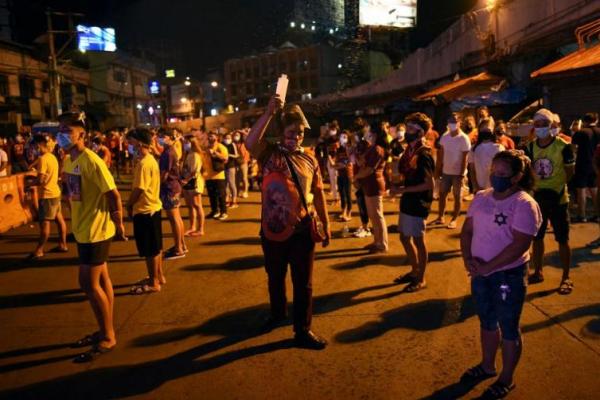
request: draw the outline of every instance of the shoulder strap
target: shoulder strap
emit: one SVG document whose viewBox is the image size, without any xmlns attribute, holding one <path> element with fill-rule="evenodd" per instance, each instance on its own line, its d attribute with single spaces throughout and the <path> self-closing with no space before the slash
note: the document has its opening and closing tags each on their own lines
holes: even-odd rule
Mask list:
<svg viewBox="0 0 600 400">
<path fill-rule="evenodd" d="M 303 205 L 307 213 L 309 213 L 309 212 L 306 200 L 296 172 L 288 156 L 285 152 L 281 152 L 285 160 L 295 185 L 298 192 Z"/>
</svg>

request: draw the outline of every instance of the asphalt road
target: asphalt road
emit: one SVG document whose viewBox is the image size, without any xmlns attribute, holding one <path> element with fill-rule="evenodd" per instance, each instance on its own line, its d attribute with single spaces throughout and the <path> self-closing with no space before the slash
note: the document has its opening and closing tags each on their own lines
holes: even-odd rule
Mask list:
<svg viewBox="0 0 600 400">
<path fill-rule="evenodd" d="M 50 254 L 39 262 L 27 264 L 20 261 L 34 246 L 38 228 L 29 225 L 0 236 L 0 398 L 73 398 L 232 399 L 366 399 L 475 398 L 484 391 L 486 383 L 470 388 L 457 383 L 462 372 L 480 360 L 478 322 L 470 296 L 469 283 L 460 260 L 458 230 L 434 229 L 427 234 L 431 260 L 427 273 L 428 289 L 414 294 L 405 293 L 391 281 L 409 270 L 396 233 L 390 235 L 391 252 L 383 256 L 368 256 L 361 249 L 370 239 L 341 238 L 342 223 L 333 223 L 336 238 L 328 249 L 319 249 L 314 276 L 315 314 L 313 329 L 331 341 L 324 352 L 293 348 L 290 324 L 263 336 L 256 330 L 269 308 L 259 237 L 259 195 L 254 193 L 223 222 L 207 221 L 207 236 L 188 241 L 188 257 L 166 263 L 167 283 L 159 294 L 128 296 L 129 285 L 146 275 L 143 261 L 137 257 L 133 241 L 112 243 L 110 271 L 117 295 L 115 309 L 118 349 L 84 366 L 70 362 L 79 351 L 70 347 L 71 342 L 96 329 L 91 310 L 78 286 L 76 248 L 72 242 L 68 254 Z M 572 230 L 574 292 L 568 297 L 555 293 L 560 277 L 556 248 L 551 235 L 547 237 L 546 282 L 530 287 L 522 318 L 525 348 L 516 377 L 517 389 L 508 397 L 515 399 L 600 399 L 600 250 L 589 251 L 583 246 L 598 234 L 595 224 L 576 224 Z M 391 226 L 397 221 L 397 203 L 386 202 L 386 218 Z M 172 238 L 168 232 L 164 244 L 170 247 Z M 356 216 L 350 227 L 359 224 Z M 165 231 L 171 232 L 165 219 Z"/>
</svg>

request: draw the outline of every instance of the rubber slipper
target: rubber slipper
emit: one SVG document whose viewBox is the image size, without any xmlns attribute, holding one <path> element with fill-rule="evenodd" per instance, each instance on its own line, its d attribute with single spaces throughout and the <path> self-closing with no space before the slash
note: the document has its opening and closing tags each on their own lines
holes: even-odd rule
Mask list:
<svg viewBox="0 0 600 400">
<path fill-rule="evenodd" d="M 562 295 L 567 295 L 572 293 L 574 285 L 572 281 L 569 279 L 565 279 L 567 280 L 562 281 L 557 292 Z"/>
<path fill-rule="evenodd" d="M 61 248 L 60 246 L 56 246 L 51 249 L 50 252 L 55 253 L 66 253 L 70 250 L 67 248 Z"/>
<path fill-rule="evenodd" d="M 515 389 L 516 385 L 511 383 L 510 385 L 497 381 L 487 388 L 482 395 L 481 398 L 487 400 L 492 400 L 505 398 L 509 393 Z"/>
<path fill-rule="evenodd" d="M 404 292 L 411 293 L 413 293 L 424 289 L 428 286 L 427 285 L 425 281 L 419 282 L 413 281 L 408 285 L 404 288 Z"/>
<path fill-rule="evenodd" d="M 75 342 L 71 347 L 74 348 L 78 348 L 85 347 L 99 343 L 101 339 L 100 333 L 101 332 L 97 331 L 82 338 Z"/>
<path fill-rule="evenodd" d="M 82 353 L 76 356 L 73 360 L 74 363 L 83 363 L 90 362 L 102 355 L 113 351 L 116 346 L 115 344 L 111 347 L 107 347 L 99 345 L 95 345 L 92 349 Z"/>
<path fill-rule="evenodd" d="M 463 382 L 480 382 L 497 376 L 497 372 L 489 373 L 483 368 L 481 364 L 470 368 L 461 376 L 460 381 Z"/>
<path fill-rule="evenodd" d="M 25 259 L 25 261 L 36 261 L 41 259 L 44 255 L 37 255 L 33 253 L 30 253 Z"/>
<path fill-rule="evenodd" d="M 413 282 L 414 278 L 414 277 L 409 273 L 406 274 L 399 277 L 394 280 L 394 283 L 399 284 L 409 283 Z"/>
<path fill-rule="evenodd" d="M 528 283 L 531 284 L 536 284 L 544 282 L 544 278 L 543 275 L 536 273 L 534 273 L 528 277 Z"/>
<path fill-rule="evenodd" d="M 135 295 L 149 294 L 159 292 L 160 290 L 146 284 L 142 285 L 138 285 L 134 286 L 130 289 L 130 294 Z"/>
</svg>

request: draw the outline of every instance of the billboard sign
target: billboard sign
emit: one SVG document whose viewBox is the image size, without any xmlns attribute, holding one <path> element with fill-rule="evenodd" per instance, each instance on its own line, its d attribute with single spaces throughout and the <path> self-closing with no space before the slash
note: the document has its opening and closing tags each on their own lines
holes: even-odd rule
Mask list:
<svg viewBox="0 0 600 400">
<path fill-rule="evenodd" d="M 93 27 L 81 25 L 77 25 L 78 43 L 78 49 L 83 52 L 90 51 L 112 52 L 116 51 L 116 37 L 114 28 L 107 28 Z"/>
<path fill-rule="evenodd" d="M 411 28 L 416 26 L 417 12 L 417 0 L 360 0 L 359 5 L 359 24 L 365 26 L 380 26 L 398 28 Z"/>
<path fill-rule="evenodd" d="M 149 84 L 149 90 L 150 94 L 157 95 L 155 94 L 160 94 L 160 85 L 158 81 L 151 81 Z"/>
</svg>

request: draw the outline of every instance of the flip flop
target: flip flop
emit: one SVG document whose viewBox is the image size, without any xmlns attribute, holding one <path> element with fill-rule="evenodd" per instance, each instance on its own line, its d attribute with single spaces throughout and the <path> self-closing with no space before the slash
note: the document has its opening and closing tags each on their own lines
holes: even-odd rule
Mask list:
<svg viewBox="0 0 600 400">
<path fill-rule="evenodd" d="M 564 295 L 568 295 L 572 293 L 574 285 L 572 281 L 569 279 L 567 279 L 562 281 L 559 287 L 558 292 L 559 294 Z"/>
<path fill-rule="evenodd" d="M 487 400 L 492 400 L 505 398 L 509 393 L 515 389 L 516 385 L 514 384 L 507 384 L 497 381 L 487 388 L 482 395 L 481 398 Z"/>
<path fill-rule="evenodd" d="M 67 248 L 61 248 L 60 246 L 56 246 L 51 249 L 50 252 L 55 253 L 66 253 L 70 250 Z"/>
<path fill-rule="evenodd" d="M 406 274 L 399 277 L 394 280 L 394 283 L 399 284 L 411 283 L 414 279 L 414 278 L 410 273 L 406 273 Z"/>
<path fill-rule="evenodd" d="M 37 255 L 33 253 L 30 253 L 25 259 L 25 261 L 35 261 L 39 260 L 45 256 L 43 255 Z"/>
<path fill-rule="evenodd" d="M 438 218 L 426 224 L 429 226 L 437 226 L 444 225 L 444 221 L 442 219 Z"/>
<path fill-rule="evenodd" d="M 412 293 L 417 292 L 426 288 L 427 286 L 426 282 L 425 281 L 419 282 L 414 281 L 405 287 L 403 291 L 407 293 Z"/>
<path fill-rule="evenodd" d="M 480 382 L 487 379 L 497 376 L 497 372 L 489 373 L 483 368 L 481 364 L 470 368 L 461 376 L 460 381 L 463 382 Z"/>
<path fill-rule="evenodd" d="M 99 343 L 101 339 L 100 332 L 98 331 L 91 334 L 87 335 L 73 343 L 72 348 L 78 348 L 85 347 Z"/>
<path fill-rule="evenodd" d="M 76 356 L 73 360 L 74 363 L 83 363 L 90 362 L 102 355 L 113 351 L 116 346 L 115 344 L 111 347 L 107 347 L 99 345 L 95 345 L 92 349 L 82 353 Z"/>
<path fill-rule="evenodd" d="M 533 273 L 535 274 L 531 274 L 528 278 L 528 283 L 531 284 L 536 284 L 544 282 L 544 276 L 538 273 Z"/>
<path fill-rule="evenodd" d="M 132 295 L 136 295 L 149 294 L 153 293 L 160 292 L 160 290 L 146 284 L 142 284 L 144 285 L 136 285 L 131 288 L 129 293 Z"/>
</svg>

